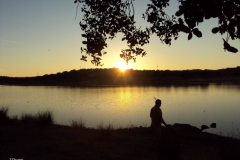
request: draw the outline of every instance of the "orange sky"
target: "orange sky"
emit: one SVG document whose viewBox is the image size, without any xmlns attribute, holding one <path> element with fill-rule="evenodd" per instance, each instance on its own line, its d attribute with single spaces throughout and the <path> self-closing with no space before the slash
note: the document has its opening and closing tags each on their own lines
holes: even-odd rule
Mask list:
<svg viewBox="0 0 240 160">
<path fill-rule="evenodd" d="M 96 68 L 89 62 L 80 61 L 81 56 L 80 47 L 83 47 L 82 42 L 83 38 L 81 36 L 82 32 L 79 26 L 79 22 L 81 18 L 80 8 L 77 17 L 75 21 L 76 11 L 76 4 L 71 1 L 62 0 L 48 1 L 38 1 L 24 0 L 20 1 L 8 0 L 9 1 L 0 0 L 0 67 L 0 76 L 9 76 L 18 77 L 42 75 L 83 68 Z M 156 36 L 152 36 L 148 45 L 143 47 L 148 53 L 146 57 L 137 57 L 137 61 L 135 64 L 132 60 L 129 64 L 130 68 L 142 70 L 153 70 L 157 69 L 164 70 L 168 69 L 172 70 L 195 69 L 216 69 L 240 66 L 240 53 L 232 54 L 234 53 L 224 52 L 222 38 L 227 38 L 224 36 L 211 34 L 211 29 L 217 26 L 217 20 L 209 20 L 204 23 L 199 25 L 199 29 L 204 33 L 202 38 L 193 37 L 191 41 L 186 40 L 188 36 L 182 33 L 177 41 L 173 41 L 171 47 L 161 43 Z M 120 34 L 116 39 L 108 41 L 108 48 L 105 50 L 109 53 L 103 57 L 104 68 L 109 68 L 116 67 L 118 63 L 122 60 L 119 55 L 122 49 L 128 48 L 126 42 L 121 41 L 122 37 Z M 136 19 L 138 25 L 147 25 L 141 18 L 142 13 L 146 10 L 146 1 L 142 0 L 135 1 Z M 176 9 L 176 1 L 171 1 L 172 6 L 168 9 L 169 13 L 173 13 Z M 239 40 L 234 41 L 230 40 L 230 44 L 240 50 Z"/>
</svg>

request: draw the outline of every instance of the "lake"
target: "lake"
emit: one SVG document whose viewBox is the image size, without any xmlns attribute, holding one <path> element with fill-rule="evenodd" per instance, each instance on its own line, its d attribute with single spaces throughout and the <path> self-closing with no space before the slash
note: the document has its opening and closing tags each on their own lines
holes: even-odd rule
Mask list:
<svg viewBox="0 0 240 160">
<path fill-rule="evenodd" d="M 150 110 L 154 105 L 155 101 L 154 97 L 162 100 L 162 105 L 161 107 L 165 121 L 169 124 L 180 123 L 186 123 L 200 128 L 202 124 L 209 125 L 212 123 L 217 123 L 217 128 L 206 131 L 217 134 L 235 136 L 240 136 L 240 86 L 238 85 L 221 85 L 211 84 L 208 85 L 174 86 L 141 87 L 137 86 L 111 87 L 91 87 L 87 88 L 73 87 L 49 86 L 14 86 L 0 85 L 0 106 L 9 106 L 9 112 L 10 116 L 16 115 L 21 116 L 22 113 L 35 113 L 49 109 L 53 111 L 56 123 L 60 124 L 69 125 L 71 120 L 76 119 L 84 119 L 86 127 L 96 127 L 102 123 L 105 125 L 111 124 L 116 128 L 121 127 L 142 126 L 149 126 L 151 122 L 150 117 Z"/>
</svg>

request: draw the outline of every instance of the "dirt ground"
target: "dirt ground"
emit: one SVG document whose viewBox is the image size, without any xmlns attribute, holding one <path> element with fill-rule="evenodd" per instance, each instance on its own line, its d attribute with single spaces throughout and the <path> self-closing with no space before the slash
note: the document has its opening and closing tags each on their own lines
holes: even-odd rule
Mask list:
<svg viewBox="0 0 240 160">
<path fill-rule="evenodd" d="M 99 160 L 143 160 L 166 159 L 193 160 L 228 160 L 235 159 L 240 157 L 240 140 L 233 139 L 202 132 L 196 129 L 189 129 L 179 126 L 172 126 L 167 128 L 163 128 L 161 144 L 155 142 L 151 128 L 136 128 L 112 130 L 104 129 L 81 129 L 65 126 L 55 125 L 46 127 L 42 127 L 31 125 L 0 125 L 0 160 L 8 160 L 12 158 L 27 160 Z"/>
</svg>

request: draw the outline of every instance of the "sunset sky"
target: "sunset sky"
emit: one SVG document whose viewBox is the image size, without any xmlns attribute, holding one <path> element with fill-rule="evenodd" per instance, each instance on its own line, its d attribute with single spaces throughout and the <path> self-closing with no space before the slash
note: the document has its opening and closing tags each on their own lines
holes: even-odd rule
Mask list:
<svg viewBox="0 0 240 160">
<path fill-rule="evenodd" d="M 73 0 L 0 0 L 0 76 L 20 77 L 41 75 L 73 70 L 73 69 L 92 68 L 97 68 L 91 64 L 88 58 L 88 62 L 80 61 L 81 55 L 80 47 L 83 47 L 82 42 L 83 38 L 81 36 L 82 32 L 79 26 L 79 22 L 82 15 L 79 7 L 77 18 L 76 15 L 76 5 Z M 197 38 L 195 35 L 192 40 L 188 41 L 186 34 L 180 34 L 180 38 L 176 41 L 172 41 L 172 45 L 168 46 L 160 42 L 158 37 L 154 36 L 150 39 L 150 43 L 144 47 L 148 54 L 144 57 L 137 57 L 137 61 L 135 64 L 132 60 L 129 64 L 130 68 L 141 70 L 163 70 L 208 69 L 217 69 L 240 66 L 240 41 L 238 40 L 228 42 L 239 50 L 236 54 L 228 52 L 224 52 L 222 38 L 226 38 L 226 35 L 213 35 L 210 30 L 217 25 L 217 20 L 213 19 L 199 25 L 199 29 L 203 32 L 203 38 Z M 120 34 L 113 41 L 109 40 L 107 50 L 108 54 L 102 57 L 104 66 L 99 68 L 109 68 L 116 67 L 122 60 L 119 55 L 122 49 L 128 48 L 126 42 L 121 42 L 122 36 Z M 141 19 L 142 15 L 145 11 L 147 2 L 146 0 L 135 0 L 135 13 L 137 24 L 145 26 L 147 25 L 145 21 Z M 167 11 L 171 14 L 177 10 L 177 0 L 171 0 L 171 6 Z"/>
</svg>

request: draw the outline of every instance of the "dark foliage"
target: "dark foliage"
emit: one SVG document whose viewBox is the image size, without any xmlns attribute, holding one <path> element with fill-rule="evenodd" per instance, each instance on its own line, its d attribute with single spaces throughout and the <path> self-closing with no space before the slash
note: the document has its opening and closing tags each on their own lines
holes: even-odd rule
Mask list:
<svg viewBox="0 0 240 160">
<path fill-rule="evenodd" d="M 227 43 L 229 38 L 233 40 L 240 38 L 240 0 L 178 0 L 179 6 L 179 10 L 171 17 L 164 11 L 169 5 L 169 0 L 150 0 L 146 11 L 143 15 L 143 19 L 150 23 L 150 27 L 143 29 L 135 27 L 135 23 L 134 14 L 135 14 L 133 2 L 135 0 L 74 0 L 74 3 L 81 4 L 81 12 L 83 13 L 83 17 L 79 24 L 82 30 L 86 33 L 81 36 L 86 39 L 82 43 L 86 45 L 86 47 L 80 49 L 83 54 L 81 60 L 87 61 L 87 55 L 92 57 L 91 63 L 95 65 L 101 65 L 101 56 L 107 53 L 103 50 L 107 47 L 106 39 L 113 39 L 117 33 L 121 33 L 124 35 L 122 39 L 123 41 L 127 41 L 128 49 L 123 49 L 121 52 L 120 57 L 128 63 L 130 59 L 136 61 L 136 56 L 145 56 L 147 53 L 140 47 L 148 43 L 149 43 L 150 35 L 155 34 L 159 37 L 160 41 L 170 46 L 172 39 L 177 40 L 180 31 L 181 32 L 188 34 L 188 40 L 191 40 L 194 35 L 199 38 L 203 36 L 201 31 L 198 29 L 198 25 L 208 19 L 213 18 L 218 18 L 218 23 L 216 27 L 211 30 L 213 34 L 219 33 L 222 35 L 226 33 L 227 35 L 226 40 L 224 40 L 224 49 L 230 52 L 236 53 L 238 50 Z"/>
<path fill-rule="evenodd" d="M 174 71 L 166 70 L 137 70 L 129 69 L 124 72 L 120 72 L 118 68 L 104 69 L 89 69 L 73 70 L 69 72 L 65 71 L 61 73 L 47 75 L 34 77 L 0 77 L 0 84 L 7 85 L 38 85 L 61 86 L 90 86 L 97 87 L 95 86 L 113 85 L 143 85 L 147 86 L 152 85 L 182 85 L 193 84 L 226 83 L 230 83 L 239 84 L 240 76 L 240 66 L 235 68 L 229 68 L 217 70 L 172 70 Z"/>
</svg>

